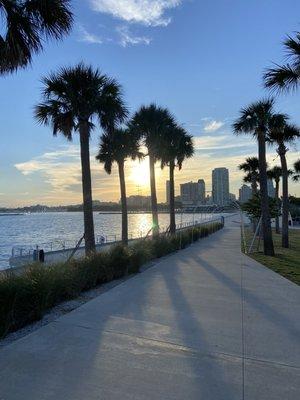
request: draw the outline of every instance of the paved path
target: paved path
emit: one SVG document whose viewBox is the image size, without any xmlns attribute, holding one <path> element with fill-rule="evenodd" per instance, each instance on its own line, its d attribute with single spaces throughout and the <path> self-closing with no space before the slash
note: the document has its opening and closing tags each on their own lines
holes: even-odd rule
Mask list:
<svg viewBox="0 0 300 400">
<path fill-rule="evenodd" d="M 223 231 L 161 261 L 153 267 L 109 291 L 78 309 L 30 335 L 0 350 L 0 400 L 7 400 L 220 400 L 295 400 L 300 398 L 300 352 L 299 347 L 300 315 L 299 311 L 300 291 L 297 286 L 248 258 L 240 253 L 240 235 L 238 225 L 231 221 Z"/>
</svg>

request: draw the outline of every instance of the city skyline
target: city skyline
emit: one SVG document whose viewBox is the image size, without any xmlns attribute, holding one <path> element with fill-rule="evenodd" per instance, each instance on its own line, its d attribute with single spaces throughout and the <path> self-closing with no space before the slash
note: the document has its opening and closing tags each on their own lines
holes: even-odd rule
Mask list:
<svg viewBox="0 0 300 400">
<path fill-rule="evenodd" d="M 33 204 L 76 204 L 82 201 L 79 144 L 79 138 L 74 134 L 74 141 L 69 143 L 62 137 L 53 138 L 50 129 L 38 126 L 33 119 L 33 107 L 40 99 L 41 77 L 65 65 L 72 65 L 83 59 L 119 81 L 123 88 L 125 100 L 131 115 L 143 104 L 154 102 L 170 109 L 189 133 L 195 137 L 195 157 L 183 164 L 183 170 L 175 172 L 176 192 L 182 183 L 203 178 L 209 187 L 211 183 L 210 175 L 213 168 L 227 166 L 231 176 L 231 192 L 237 195 L 242 182 L 242 172 L 237 170 L 237 165 L 243 162 L 246 157 L 257 156 L 257 145 L 252 138 L 233 135 L 231 125 L 237 116 L 240 108 L 269 95 L 262 87 L 262 73 L 272 60 L 280 62 L 281 46 L 284 36 L 298 29 L 298 16 L 300 5 L 297 1 L 287 0 L 287 6 L 295 12 L 283 14 L 280 2 L 273 4 L 271 16 L 268 5 L 255 0 L 249 6 L 237 0 L 232 1 L 235 12 L 231 13 L 227 0 L 220 0 L 217 7 L 213 4 L 203 5 L 196 1 L 158 2 L 159 8 L 150 7 L 148 13 L 143 12 L 142 1 L 134 1 L 135 8 L 118 6 L 118 1 L 111 6 L 99 7 L 100 1 L 73 1 L 76 20 L 72 34 L 60 43 L 46 43 L 44 52 L 34 58 L 31 67 L 1 78 L 1 142 L 3 150 L 0 162 L 0 206 L 13 206 Z M 109 177 L 95 160 L 101 131 L 94 130 L 91 140 L 91 158 L 93 182 L 93 195 L 95 199 L 118 201 L 119 196 L 119 185 L 116 167 Z M 147 159 L 142 164 L 127 162 L 126 173 L 128 195 L 149 194 L 149 176 Z M 300 100 L 299 92 L 276 97 L 276 110 L 288 113 L 293 123 L 300 124 L 299 104 Z M 165 182 L 168 178 L 168 170 L 161 171 L 159 162 L 156 167 L 158 198 L 160 202 L 165 200 Z M 288 161 L 290 169 L 299 156 L 299 142 L 288 150 Z M 280 164 L 274 148 L 268 148 L 269 167 Z M 292 195 L 300 195 L 300 185 L 292 182 L 289 189 Z M 245 14 L 249 16 L 249 23 L 242 22 Z M 219 66 L 220 56 L 223 61 L 221 72 Z M 215 23 L 210 21 L 213 14 Z M 131 0 L 125 4 L 133 5 Z"/>
</svg>

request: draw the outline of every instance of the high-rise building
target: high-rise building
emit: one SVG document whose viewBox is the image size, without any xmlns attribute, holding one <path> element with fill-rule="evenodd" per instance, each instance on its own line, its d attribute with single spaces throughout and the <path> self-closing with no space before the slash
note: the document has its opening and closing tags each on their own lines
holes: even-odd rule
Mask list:
<svg viewBox="0 0 300 400">
<path fill-rule="evenodd" d="M 166 203 L 169 204 L 170 204 L 170 182 L 168 179 L 166 182 Z"/>
<path fill-rule="evenodd" d="M 206 196 L 206 192 L 205 181 L 203 179 L 199 179 L 198 181 L 199 189 L 199 197 L 198 202 L 201 204 L 205 204 Z"/>
<path fill-rule="evenodd" d="M 229 193 L 229 199 L 231 202 L 235 202 L 236 200 L 236 195 L 232 193 Z"/>
<path fill-rule="evenodd" d="M 180 185 L 181 200 L 183 205 L 197 205 L 204 204 L 205 202 L 205 184 L 204 180 L 200 180 L 197 182 L 190 182 L 183 184 Z"/>
<path fill-rule="evenodd" d="M 215 168 L 212 172 L 212 191 L 213 203 L 222 206 L 228 205 L 228 204 L 230 200 L 229 195 L 229 172 L 227 168 Z"/>
<path fill-rule="evenodd" d="M 268 196 L 274 198 L 275 198 L 275 190 L 274 186 L 273 181 L 272 179 L 268 179 L 267 184 L 268 192 Z"/>
<path fill-rule="evenodd" d="M 244 184 L 243 184 L 239 190 L 239 201 L 240 203 L 244 203 L 248 201 L 252 198 L 252 191 L 250 187 L 248 185 Z"/>
</svg>

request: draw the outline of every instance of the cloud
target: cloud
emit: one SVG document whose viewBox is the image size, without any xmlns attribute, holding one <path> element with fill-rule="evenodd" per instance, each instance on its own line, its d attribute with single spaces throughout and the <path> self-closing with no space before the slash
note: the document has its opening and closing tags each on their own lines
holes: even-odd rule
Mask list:
<svg viewBox="0 0 300 400">
<path fill-rule="evenodd" d="M 224 127 L 224 123 L 220 121 L 213 120 L 211 121 L 206 123 L 204 127 L 204 131 L 207 132 L 214 132 L 221 128 L 223 125 Z"/>
<path fill-rule="evenodd" d="M 101 44 L 103 43 L 103 39 L 97 35 L 93 34 L 89 32 L 81 25 L 79 27 L 79 35 L 80 33 L 79 41 L 92 44 Z"/>
<path fill-rule="evenodd" d="M 181 4 L 184 0 L 90 0 L 91 5 L 93 10 L 100 12 L 109 14 L 119 19 L 129 22 L 133 22 L 143 24 L 149 26 L 166 26 L 171 22 L 171 18 L 165 16 L 165 12 L 169 9 L 175 8 Z"/>
<path fill-rule="evenodd" d="M 64 192 L 70 188 L 73 185 L 80 183 L 81 176 L 80 169 L 80 160 L 79 147 L 75 145 L 71 145 L 69 146 L 62 146 L 59 150 L 45 153 L 43 155 L 36 157 L 31 160 L 21 163 L 15 164 L 15 168 L 25 176 L 29 176 L 38 173 L 43 177 L 45 182 L 50 185 L 50 188 L 56 192 Z"/>
<path fill-rule="evenodd" d="M 144 36 L 140 36 L 134 35 L 129 30 L 128 26 L 121 26 L 117 28 L 117 32 L 119 33 L 120 37 L 120 44 L 124 47 L 126 47 L 132 45 L 136 45 L 141 44 L 148 45 L 150 44 L 152 39 L 148 37 Z"/>
<path fill-rule="evenodd" d="M 244 148 L 245 152 L 249 150 L 249 146 L 255 145 L 255 140 L 251 138 L 245 137 L 239 137 L 232 140 L 233 136 L 230 134 L 223 134 L 225 135 L 211 136 L 200 136 L 194 137 L 194 143 L 196 151 L 208 151 L 210 154 L 212 150 L 216 150 L 220 151 L 228 149 Z"/>
</svg>

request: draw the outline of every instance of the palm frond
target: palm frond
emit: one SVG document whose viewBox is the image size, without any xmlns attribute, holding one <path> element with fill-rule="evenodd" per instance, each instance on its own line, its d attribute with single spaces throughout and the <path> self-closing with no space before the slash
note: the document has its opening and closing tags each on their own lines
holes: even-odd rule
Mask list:
<svg viewBox="0 0 300 400">
<path fill-rule="evenodd" d="M 56 39 L 60 39 L 70 31 L 73 21 L 72 13 L 70 10 L 70 4 L 69 0 L 35 0 L 13 1 L 6 1 L 2 0 L 0 4 L 0 12 L 5 21 L 4 26 L 4 31 L 0 37 L 0 74 L 12 72 L 20 67 L 24 67 L 31 63 L 33 54 L 37 53 L 43 49 L 43 42 L 45 38 L 52 37 Z"/>
<path fill-rule="evenodd" d="M 288 64 L 281 66 L 275 66 L 277 67 L 267 69 L 263 76 L 265 87 L 274 90 L 275 92 L 290 91 L 296 90 L 299 84 L 300 76 L 300 70 Z"/>
</svg>

